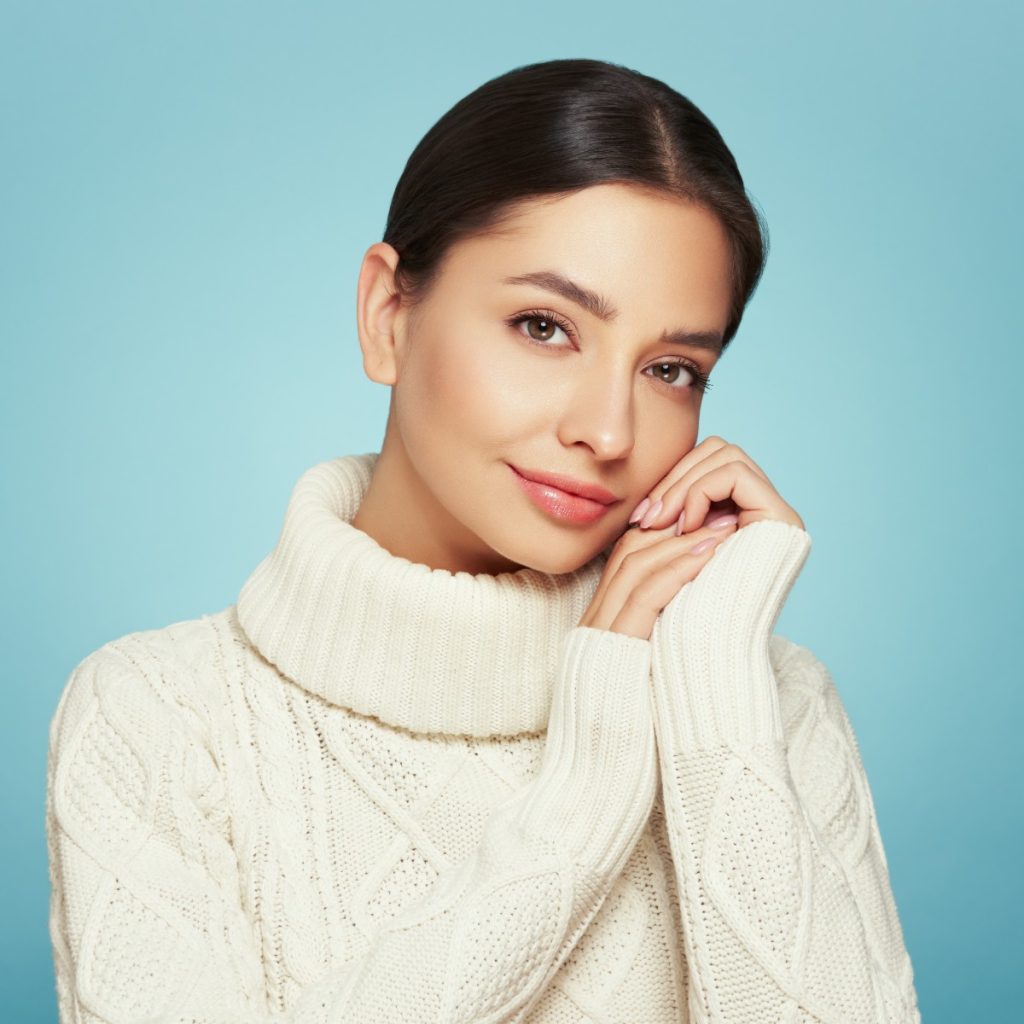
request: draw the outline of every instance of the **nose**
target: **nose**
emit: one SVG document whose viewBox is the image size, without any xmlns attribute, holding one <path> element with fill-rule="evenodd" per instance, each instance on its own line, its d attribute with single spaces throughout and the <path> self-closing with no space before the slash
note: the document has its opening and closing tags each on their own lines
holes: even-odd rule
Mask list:
<svg viewBox="0 0 1024 1024">
<path fill-rule="evenodd" d="M 558 435 L 564 445 L 586 444 L 601 461 L 620 459 L 628 455 L 635 444 L 634 404 L 633 385 L 629 371 L 623 366 L 615 365 L 615 360 L 607 360 L 604 366 L 596 365 L 585 371 L 581 371 L 569 403 L 565 408 L 559 424 Z"/>
</svg>

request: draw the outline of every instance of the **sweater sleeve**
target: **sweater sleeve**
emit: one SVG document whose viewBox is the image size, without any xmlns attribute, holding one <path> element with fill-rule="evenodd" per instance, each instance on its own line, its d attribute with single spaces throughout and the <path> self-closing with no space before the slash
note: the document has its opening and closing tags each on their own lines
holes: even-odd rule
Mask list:
<svg viewBox="0 0 1024 1024">
<path fill-rule="evenodd" d="M 269 1011 L 256 931 L 242 904 L 240 882 L 223 795 L 225 786 L 196 713 L 157 692 L 158 672 L 144 672 L 112 643 L 86 657 L 71 673 L 50 725 L 47 776 L 46 827 L 51 879 L 50 926 L 61 1024 L 87 1020 L 96 1024 L 271 1024 L 521 1021 L 597 913 L 643 831 L 657 791 L 658 770 L 650 692 L 650 641 L 577 625 L 563 638 L 542 762 L 537 775 L 494 809 L 472 854 L 442 874 L 431 891 L 380 928 L 363 955 L 308 983 L 285 1014 Z"/>
<path fill-rule="evenodd" d="M 660 614 L 652 636 L 652 687 L 664 802 L 679 896 L 682 929 L 689 970 L 690 1017 L 694 1024 L 787 1020 L 825 1024 L 920 1024 L 911 965 L 905 949 L 868 782 L 845 710 L 826 670 L 806 649 L 772 633 L 784 602 L 809 553 L 812 541 L 804 529 L 777 521 L 759 521 L 742 528 L 725 540 L 695 580 L 684 586 Z"/>
</svg>

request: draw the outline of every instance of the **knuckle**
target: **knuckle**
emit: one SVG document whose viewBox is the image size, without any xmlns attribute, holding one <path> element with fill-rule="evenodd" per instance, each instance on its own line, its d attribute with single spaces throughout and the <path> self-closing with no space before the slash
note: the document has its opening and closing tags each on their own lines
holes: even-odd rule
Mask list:
<svg viewBox="0 0 1024 1024">
<path fill-rule="evenodd" d="M 709 526 L 705 526 L 691 535 L 694 541 L 694 546 L 698 543 L 710 538 L 720 539 L 734 532 L 739 528 L 738 523 L 730 523 L 719 527 Z"/>
<path fill-rule="evenodd" d="M 641 546 L 645 538 L 645 532 L 637 526 L 633 526 L 625 531 L 620 541 L 624 548 L 629 550 L 633 550 Z"/>
<path fill-rule="evenodd" d="M 637 610 L 648 611 L 654 606 L 650 598 L 654 588 L 649 578 L 645 578 L 637 587 L 633 588 L 623 604 L 631 610 Z"/>
<path fill-rule="evenodd" d="M 626 571 L 631 571 L 639 564 L 640 560 L 638 557 L 641 553 L 642 549 L 638 547 L 627 551 L 623 555 L 620 568 Z"/>
<path fill-rule="evenodd" d="M 631 551 L 635 550 L 636 544 L 635 538 L 629 535 L 639 532 L 631 528 L 618 539 L 612 549 L 609 559 L 609 564 L 614 563 L 617 567 Z"/>
<path fill-rule="evenodd" d="M 631 524 L 621 533 L 617 541 L 617 547 L 627 547 L 635 543 L 642 536 L 643 532 L 637 525 Z"/>
</svg>

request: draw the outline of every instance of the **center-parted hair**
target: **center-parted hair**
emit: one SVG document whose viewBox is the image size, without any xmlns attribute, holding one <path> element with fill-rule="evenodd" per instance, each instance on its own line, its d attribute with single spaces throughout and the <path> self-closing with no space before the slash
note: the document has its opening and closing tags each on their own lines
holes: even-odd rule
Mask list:
<svg viewBox="0 0 1024 1024">
<path fill-rule="evenodd" d="M 732 300 L 723 343 L 727 345 L 738 329 L 745 308 L 760 279 L 768 253 L 767 225 L 746 191 L 737 163 L 716 127 L 690 100 L 659 80 L 615 63 L 580 58 L 554 60 L 521 66 L 488 81 L 457 102 L 427 132 L 410 155 L 394 191 L 383 239 L 400 254 L 395 281 L 405 300 L 413 304 L 425 297 L 448 251 L 457 241 L 498 228 L 524 202 L 544 196 L 558 197 L 601 183 L 627 183 L 701 205 L 718 218 L 728 237 L 732 255 Z"/>
</svg>

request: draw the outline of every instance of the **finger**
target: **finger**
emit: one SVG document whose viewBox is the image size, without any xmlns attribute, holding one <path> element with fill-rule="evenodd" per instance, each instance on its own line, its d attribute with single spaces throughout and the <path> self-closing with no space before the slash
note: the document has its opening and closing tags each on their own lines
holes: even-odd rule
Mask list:
<svg viewBox="0 0 1024 1024">
<path fill-rule="evenodd" d="M 716 451 L 729 445 L 724 439 L 716 435 L 711 435 L 697 444 L 678 460 L 648 492 L 652 504 L 663 497 L 673 483 L 677 481 L 693 468 L 710 456 Z"/>
<path fill-rule="evenodd" d="M 602 625 L 606 628 L 637 587 L 641 586 L 646 578 L 670 561 L 687 552 L 708 537 L 723 539 L 739 527 L 736 523 L 724 530 L 710 530 L 677 538 L 671 529 L 656 534 L 653 542 L 636 546 L 622 553 L 613 567 L 610 562 L 590 604 L 591 613 L 580 620 L 582 625 Z"/>
<path fill-rule="evenodd" d="M 768 476 L 750 457 L 744 450 L 733 444 L 724 444 L 712 451 L 702 460 L 674 479 L 662 492 L 660 498 L 662 505 L 654 517 L 647 513 L 641 521 L 642 528 L 661 527 L 678 520 L 683 509 L 687 493 L 693 482 L 714 468 L 736 461 L 744 462 L 757 474 L 770 484 Z"/>
<path fill-rule="evenodd" d="M 785 504 L 773 486 L 745 462 L 735 461 L 717 467 L 693 482 L 689 488 L 679 515 L 684 531 L 687 523 L 703 522 L 713 501 L 718 501 L 729 498 L 739 506 L 738 524 L 740 528 L 760 519 L 776 517 Z"/>
<path fill-rule="evenodd" d="M 677 480 L 713 452 L 728 443 L 716 435 L 712 435 L 697 444 L 680 458 L 650 489 L 644 500 L 636 507 L 642 511 L 642 518 L 650 521 L 649 512 L 664 495 L 673 482 Z"/>
<path fill-rule="evenodd" d="M 738 526 L 740 514 L 743 510 L 731 499 L 711 501 L 708 511 L 704 515 L 699 529 L 718 530 L 734 524 Z M 692 526 L 688 531 L 686 527 L 687 511 L 684 504 L 677 520 L 672 526 L 675 535 L 680 536 L 685 533 L 689 536 L 695 536 L 695 530 Z M 692 524 L 699 518 L 691 512 L 689 520 Z"/>
<path fill-rule="evenodd" d="M 674 531 L 669 529 L 659 530 L 642 530 L 631 527 L 619 537 L 609 554 L 597 587 L 591 599 L 590 606 L 594 607 L 604 599 L 610 581 L 620 571 L 624 559 L 629 553 L 655 544 L 669 536 L 674 536 Z"/>
<path fill-rule="evenodd" d="M 591 601 L 592 606 L 603 599 L 611 580 L 622 571 L 623 564 L 627 556 L 634 552 L 651 547 L 664 540 L 675 536 L 674 530 L 669 528 L 658 530 L 642 530 L 631 527 L 620 536 L 609 555 L 600 580 Z"/>
<path fill-rule="evenodd" d="M 648 573 L 638 585 L 633 588 L 615 615 L 609 627 L 616 631 L 649 638 L 658 615 L 683 587 L 694 579 L 714 555 L 722 541 L 697 554 L 688 552 L 675 556 Z"/>
</svg>

